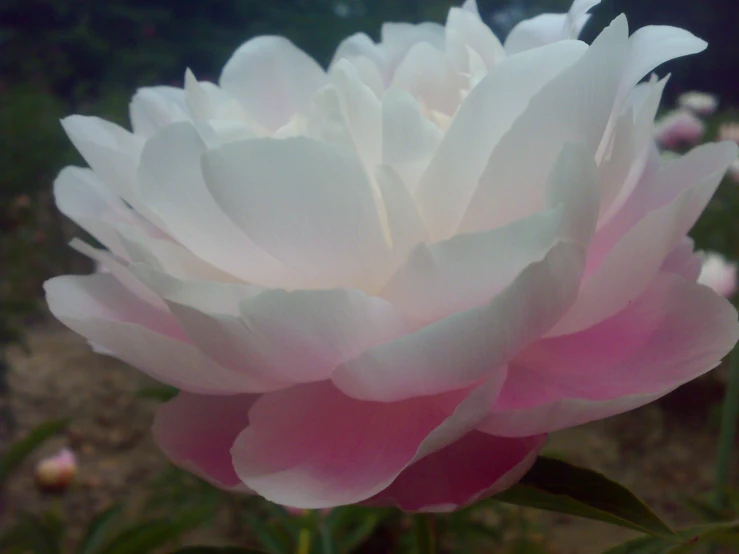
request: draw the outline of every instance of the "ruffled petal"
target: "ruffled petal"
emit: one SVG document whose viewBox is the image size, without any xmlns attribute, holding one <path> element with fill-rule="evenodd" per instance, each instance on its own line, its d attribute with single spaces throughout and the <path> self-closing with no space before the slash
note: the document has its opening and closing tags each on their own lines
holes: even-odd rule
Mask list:
<svg viewBox="0 0 739 554">
<path fill-rule="evenodd" d="M 345 393 L 355 398 L 367 400 L 394 401 L 460 389 L 496 374 L 518 351 L 550 329 L 569 308 L 577 295 L 584 259 L 582 249 L 564 242 L 552 248 L 542 261 L 532 264 L 487 305 L 457 313 L 392 342 L 368 350 L 357 358 L 339 367 L 332 377 L 333 382 Z"/>
<path fill-rule="evenodd" d="M 249 411 L 259 396 L 255 395 L 211 396 L 180 392 L 176 398 L 162 405 L 158 408 L 152 429 L 152 433 L 157 443 L 172 463 L 195 474 L 221 489 L 248 492 L 233 468 L 230 451 L 237 437 L 249 424 Z"/>
<path fill-rule="evenodd" d="M 392 505 L 408 512 L 447 512 L 456 510 L 504 490 L 519 481 L 532 466 L 538 453 L 547 441 L 545 435 L 521 438 L 505 438 L 493 436 L 479 431 L 473 431 L 445 448 L 413 464 L 403 471 L 388 488 L 368 500 L 366 504 L 374 506 Z"/>
<path fill-rule="evenodd" d="M 141 266 L 134 266 L 133 271 L 144 282 L 163 297 L 193 342 L 221 365 L 264 382 L 272 382 L 275 389 L 298 383 L 320 381 L 329 378 L 336 366 L 359 355 L 365 350 L 406 334 L 406 327 L 402 316 L 385 300 L 368 296 L 360 291 L 341 289 L 305 291 L 266 290 L 248 285 L 180 281 Z"/>
<path fill-rule="evenodd" d="M 471 391 L 437 397 L 414 398 L 400 402 L 362 402 L 346 396 L 328 383 L 304 385 L 263 396 L 256 402 L 249 415 L 251 424 L 237 439 L 232 451 L 236 472 L 247 486 L 271 501 L 297 508 L 325 508 L 364 501 L 382 491 L 408 466 L 460 439 L 475 427 L 497 394 L 501 378 L 486 383 Z"/>
<path fill-rule="evenodd" d="M 270 387 L 220 366 L 189 343 L 183 329 L 171 314 L 157 309 L 133 295 L 108 272 L 86 276 L 61 276 L 45 282 L 46 296 L 51 312 L 63 323 L 78 334 L 160 381 L 184 390 L 202 394 L 236 394 L 242 392 L 260 392 Z"/>
<path fill-rule="evenodd" d="M 616 316 L 580 333 L 539 341 L 521 353 L 511 364 L 506 384 L 490 416 L 481 428 L 487 432 L 505 436 L 524 436 L 553 431 L 617 414 L 648 403 L 717 366 L 739 338 L 739 325 L 736 311 L 730 303 L 707 288 L 672 274 L 664 273 L 655 279 L 649 289 Z"/>
</svg>

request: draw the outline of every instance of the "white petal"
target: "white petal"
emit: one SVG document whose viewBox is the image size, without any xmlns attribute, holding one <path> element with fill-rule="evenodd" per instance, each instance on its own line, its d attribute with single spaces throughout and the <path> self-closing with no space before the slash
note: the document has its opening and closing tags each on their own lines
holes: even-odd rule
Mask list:
<svg viewBox="0 0 739 554">
<path fill-rule="evenodd" d="M 461 78 L 443 52 L 426 42 L 420 42 L 412 46 L 396 71 L 391 85 L 409 92 L 430 109 L 446 114 L 451 115 L 455 112 L 460 101 Z"/>
<path fill-rule="evenodd" d="M 577 143 L 595 151 L 601 142 L 611 115 L 623 65 L 628 54 L 628 30 L 625 17 L 619 17 L 600 35 L 577 62 L 550 81 L 532 98 L 526 109 L 496 146 L 480 179 L 478 187 L 471 199 L 460 230 L 469 232 L 484 230 L 496 227 L 542 209 L 548 176 L 565 143 Z M 547 48 L 568 44 L 561 41 Z M 507 59 L 515 62 L 518 55 Z M 532 55 L 542 49 L 534 49 Z"/>
<path fill-rule="evenodd" d="M 138 176 L 142 195 L 150 209 L 157 213 L 166 226 L 169 233 L 196 255 L 210 264 L 244 280 L 257 283 L 269 282 L 278 285 L 274 281 L 287 273 L 282 265 L 253 243 L 226 215 L 216 203 L 207 188 L 202 175 L 200 158 L 206 149 L 196 130 L 189 123 L 179 123 L 160 130 L 148 141 L 144 150 Z"/>
<path fill-rule="evenodd" d="M 350 151 L 334 145 L 300 137 L 282 140 L 260 139 L 232 143 L 204 154 L 203 167 L 207 184 L 220 208 L 230 217 L 232 221 L 269 254 L 297 272 L 309 288 L 329 288 L 333 286 L 352 285 L 369 290 L 382 283 L 377 281 L 387 272 L 390 253 L 372 186 L 360 162 Z"/>
<path fill-rule="evenodd" d="M 140 213 L 144 214 L 139 198 L 135 180 L 136 170 L 144 143 L 144 139 L 135 135 L 116 125 L 96 117 L 73 115 L 62 120 L 63 127 L 72 142 L 99 178 L 119 196 Z"/>
<path fill-rule="evenodd" d="M 382 113 L 382 162 L 392 167 L 401 177 L 411 191 L 415 190 L 416 186 L 442 139 L 442 132 L 438 127 L 422 115 L 419 104 L 408 92 L 392 88 L 383 96 Z"/>
<path fill-rule="evenodd" d="M 511 30 L 505 41 L 505 52 L 510 55 L 561 40 L 577 38 L 590 17 L 587 13 L 591 8 L 600 3 L 600 0 L 575 0 L 567 14 L 558 14 L 546 13 L 521 22 Z"/>
<path fill-rule="evenodd" d="M 164 86 L 139 88 L 130 103 L 130 117 L 134 133 L 149 138 L 157 129 L 177 121 L 185 121 L 190 120 L 183 90 L 174 87 Z"/>
<path fill-rule="evenodd" d="M 531 99 L 545 84 L 577 61 L 587 48 L 584 44 L 575 42 L 561 42 L 541 49 L 503 60 L 493 68 L 486 78 L 471 91 L 455 116 L 436 153 L 421 180 L 415 195 L 421 211 L 435 240 L 448 239 L 457 230 L 480 177 L 495 146 L 525 109 Z"/>
<path fill-rule="evenodd" d="M 249 114 L 258 122 L 271 130 L 275 130 L 285 124 L 297 113 L 306 113 L 312 94 L 326 83 L 327 79 L 324 71 L 315 61 L 285 38 L 276 36 L 261 36 L 250 40 L 237 49 L 226 64 L 220 78 L 220 86 L 239 101 Z"/>
<path fill-rule="evenodd" d="M 445 28 L 447 35 L 447 49 L 449 45 L 450 35 L 460 38 L 465 47 L 469 47 L 480 56 L 488 70 L 506 55 L 500 42 L 490 29 L 480 18 L 478 13 L 464 8 L 450 8 Z M 459 71 L 468 73 L 470 69 L 468 63 L 463 63 L 458 59 L 455 64 Z M 464 48 L 464 60 L 468 57 Z"/>
</svg>

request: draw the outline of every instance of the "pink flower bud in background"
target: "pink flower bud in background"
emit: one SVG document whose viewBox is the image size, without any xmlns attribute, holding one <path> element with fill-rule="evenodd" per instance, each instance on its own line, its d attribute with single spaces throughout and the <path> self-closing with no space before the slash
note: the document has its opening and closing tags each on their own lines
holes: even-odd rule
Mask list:
<svg viewBox="0 0 739 554">
<path fill-rule="evenodd" d="M 739 143 L 739 123 L 735 122 L 731 122 L 722 124 L 719 128 L 719 140 L 730 140 Z"/>
<path fill-rule="evenodd" d="M 728 261 L 720 254 L 713 252 L 705 252 L 701 272 L 698 279 L 698 283 L 709 287 L 719 294 L 728 298 L 734 295 L 737 287 L 737 265 Z"/>
<path fill-rule="evenodd" d="M 63 448 L 54 455 L 40 461 L 37 465 L 35 471 L 35 479 L 38 487 L 42 492 L 58 494 L 64 493 L 74 478 L 77 472 L 77 462 L 74 454 L 69 448 Z"/>
<path fill-rule="evenodd" d="M 654 136 L 656 141 L 660 147 L 668 149 L 674 149 L 683 146 L 690 146 L 699 142 L 704 133 L 705 127 L 702 121 L 691 112 L 686 110 L 676 110 L 671 112 L 656 122 L 654 132 Z"/>
<path fill-rule="evenodd" d="M 690 91 L 679 96 L 677 102 L 679 107 L 689 110 L 698 115 L 703 116 L 711 115 L 717 109 L 719 101 L 717 96 L 709 93 L 694 91 Z"/>
</svg>

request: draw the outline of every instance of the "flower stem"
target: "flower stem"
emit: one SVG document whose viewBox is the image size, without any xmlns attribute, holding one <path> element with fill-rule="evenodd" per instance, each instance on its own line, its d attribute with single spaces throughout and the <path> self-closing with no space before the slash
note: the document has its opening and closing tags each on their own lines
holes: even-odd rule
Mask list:
<svg viewBox="0 0 739 554">
<path fill-rule="evenodd" d="M 414 526 L 417 550 L 417 554 L 437 554 L 438 550 L 434 527 L 434 516 L 430 514 L 418 514 L 414 516 Z"/>
<path fill-rule="evenodd" d="M 723 404 L 718 453 L 713 491 L 713 502 L 716 508 L 721 509 L 725 508 L 726 498 L 726 488 L 729 482 L 731 463 L 734 453 L 734 444 L 737 428 L 737 421 L 739 417 L 739 345 L 733 351 L 730 358 L 729 373 L 728 381 Z"/>
</svg>

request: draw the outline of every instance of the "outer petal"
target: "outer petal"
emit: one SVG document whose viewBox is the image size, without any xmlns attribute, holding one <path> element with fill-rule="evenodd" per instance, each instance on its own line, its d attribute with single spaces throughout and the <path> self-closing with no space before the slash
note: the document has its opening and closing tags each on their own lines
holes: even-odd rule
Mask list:
<svg viewBox="0 0 739 554">
<path fill-rule="evenodd" d="M 368 296 L 360 291 L 341 289 L 306 291 L 267 290 L 247 285 L 188 282 L 176 280 L 138 265 L 133 272 L 163 297 L 194 343 L 223 366 L 263 381 L 272 381 L 276 388 L 296 383 L 319 381 L 329 378 L 336 366 L 359 355 L 365 350 L 405 334 L 405 322 L 395 309 L 384 300 Z"/>
<path fill-rule="evenodd" d="M 662 271 L 676 274 L 690 281 L 696 281 L 701 273 L 702 265 L 703 260 L 699 252 L 694 252 L 694 241 L 686 236 L 681 243 L 675 247 L 665 260 L 661 270 Z"/>
<path fill-rule="evenodd" d="M 483 429 L 504 436 L 524 436 L 561 429 L 623 412 L 650 402 L 715 367 L 734 345 L 739 335 L 736 310 L 725 300 L 709 289 L 671 274 L 661 274 L 647 291 L 616 316 L 580 333 L 539 341 L 523 352 L 512 364 L 502 393 Z"/>
<path fill-rule="evenodd" d="M 178 466 L 190 471 L 214 485 L 227 490 L 238 490 L 243 493 L 245 488 L 233 467 L 230 450 L 237 437 L 249 424 L 249 412 L 259 395 L 210 396 L 180 392 L 176 398 L 159 407 L 152 429 L 152 433 L 157 443 L 171 461 Z"/>
<path fill-rule="evenodd" d="M 147 214 L 141 205 L 136 184 L 136 170 L 144 143 L 144 139 L 135 135 L 116 125 L 96 117 L 73 115 L 62 120 L 62 124 L 71 141 L 100 179 L 118 195 L 141 214 Z"/>
<path fill-rule="evenodd" d="M 303 138 L 281 140 L 259 139 L 232 143 L 206 153 L 203 158 L 203 168 L 207 184 L 218 205 L 239 228 L 276 259 L 305 277 L 304 287 L 315 288 L 355 285 L 366 290 L 376 289 L 384 280 L 389 268 L 390 252 L 376 194 L 360 162 L 350 151 L 334 145 Z"/>
<path fill-rule="evenodd" d="M 469 392 L 432 398 L 414 398 L 400 402 L 363 402 L 345 396 L 328 382 L 301 386 L 263 396 L 250 411 L 250 425 L 238 438 L 232 451 L 236 471 L 245 484 L 267 499 L 296 508 L 323 508 L 363 501 L 383 490 L 409 465 L 458 440 L 474 428 L 495 396 L 505 372 L 499 372 L 495 379 Z"/>
<path fill-rule="evenodd" d="M 147 87 L 139 89 L 134 96 L 130 105 L 130 117 L 134 133 L 148 138 L 155 133 L 157 129 L 178 121 L 186 121 L 190 119 L 186 102 L 184 90 L 178 88 L 166 86 L 158 86 L 156 87 Z"/>
<path fill-rule="evenodd" d="M 119 256 L 125 256 L 125 249 L 118 237 L 114 226 L 114 222 L 125 222 L 131 224 L 138 224 L 135 214 L 114 194 L 99 180 L 92 170 L 68 166 L 62 170 L 54 183 L 54 193 L 56 204 L 59 210 L 114 253 Z"/>
<path fill-rule="evenodd" d="M 261 36 L 248 41 L 237 50 L 226 63 L 220 78 L 220 85 L 227 92 L 239 100 L 251 117 L 269 129 L 275 130 L 286 124 L 297 113 L 306 113 L 312 93 L 326 84 L 327 78 L 324 71 L 315 61 L 285 38 L 276 36 Z"/>
<path fill-rule="evenodd" d="M 176 320 L 169 313 L 158 310 L 134 296 L 110 274 L 95 274 L 87 276 L 64 276 L 51 279 L 45 283 L 48 304 L 53 314 L 67 326 L 96 345 L 112 352 L 121 359 L 163 382 L 181 389 L 203 394 L 235 394 L 241 392 L 259 392 L 270 387 L 219 366 L 186 341 L 186 336 Z"/>
<path fill-rule="evenodd" d="M 392 505 L 409 512 L 446 512 L 455 510 L 502 491 L 519 481 L 532 466 L 538 453 L 547 441 L 545 435 L 521 438 L 500 438 L 478 431 L 473 431 L 445 448 L 413 464 L 403 471 L 389 487 L 366 502 L 370 505 Z"/>
<path fill-rule="evenodd" d="M 508 287 L 488 305 L 457 313 L 393 342 L 370 349 L 362 355 L 338 368 L 332 377 L 333 382 L 345 393 L 357 399 L 394 401 L 464 388 L 487 377 L 501 367 L 522 348 L 542 335 L 568 310 L 576 296 L 584 260 L 581 249 L 570 244 L 560 243 L 540 262 L 531 265 Z"/>
</svg>

